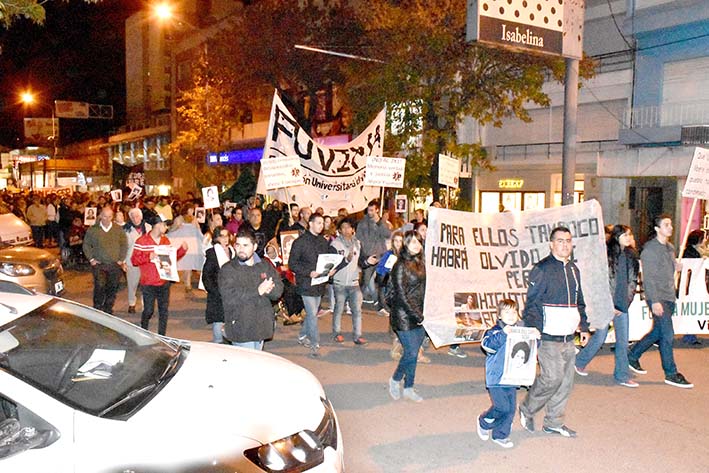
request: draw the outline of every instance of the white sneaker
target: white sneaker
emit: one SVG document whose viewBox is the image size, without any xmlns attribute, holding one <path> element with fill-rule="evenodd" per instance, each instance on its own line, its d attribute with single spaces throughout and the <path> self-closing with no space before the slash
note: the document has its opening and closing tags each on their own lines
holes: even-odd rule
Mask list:
<svg viewBox="0 0 709 473">
<path fill-rule="evenodd" d="M 408 400 L 418 403 L 423 401 L 423 398 L 413 389 L 415 388 L 405 388 L 403 391 L 403 397 Z"/>
<path fill-rule="evenodd" d="M 378 311 L 379 316 L 388 317 L 390 316 L 390 314 L 386 309 L 382 308 Z"/>
<path fill-rule="evenodd" d="M 494 439 L 493 437 L 492 441 L 503 448 L 511 448 L 515 445 L 514 444 L 509 438 L 499 439 Z"/>
<path fill-rule="evenodd" d="M 478 435 L 481 440 L 485 441 L 489 440 L 490 436 L 490 431 L 491 430 L 482 428 L 481 424 L 480 423 L 480 416 L 478 416 L 476 420 L 477 432 Z"/>
<path fill-rule="evenodd" d="M 401 389 L 400 382 L 393 380 L 393 378 L 390 378 L 389 383 L 389 391 L 390 397 L 394 400 L 399 400 L 401 397 Z"/>
</svg>

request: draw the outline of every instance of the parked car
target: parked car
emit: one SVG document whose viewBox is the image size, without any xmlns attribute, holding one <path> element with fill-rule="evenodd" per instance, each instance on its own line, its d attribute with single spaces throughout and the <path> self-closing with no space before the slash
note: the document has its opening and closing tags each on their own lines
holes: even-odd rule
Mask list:
<svg viewBox="0 0 709 473">
<path fill-rule="evenodd" d="M 64 291 L 63 270 L 60 258 L 46 250 L 27 246 L 14 246 L 4 242 L 0 242 L 0 280 L 12 281 L 39 292 L 54 295 L 61 295 Z"/>
<path fill-rule="evenodd" d="M 10 213 L 0 214 L 0 242 L 4 242 L 11 245 L 28 245 L 33 243 L 31 229 L 29 225 L 15 215 Z"/>
<path fill-rule="evenodd" d="M 189 342 L 162 337 L 84 305 L 51 296 L 33 293 L 12 283 L 0 282 L 0 471 L 29 473 L 180 472 L 343 472 L 343 443 L 336 415 L 319 382 L 310 372 L 291 362 L 270 353 L 205 342 Z"/>
</svg>

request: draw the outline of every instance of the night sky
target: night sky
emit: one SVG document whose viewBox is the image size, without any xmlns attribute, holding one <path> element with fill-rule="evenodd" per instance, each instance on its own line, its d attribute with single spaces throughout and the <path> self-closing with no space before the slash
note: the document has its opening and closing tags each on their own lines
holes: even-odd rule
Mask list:
<svg viewBox="0 0 709 473">
<path fill-rule="evenodd" d="M 104 0 L 98 4 L 87 4 L 79 0 L 72 0 L 68 2 L 54 1 L 46 4 L 47 18 L 44 25 L 35 25 L 25 20 L 17 20 L 9 30 L 0 30 L 0 146 L 15 148 L 23 146 L 22 127 L 25 108 L 18 100 L 18 94 L 30 86 L 41 102 L 50 104 L 55 100 L 72 100 L 114 106 L 114 120 L 61 120 L 61 145 L 87 138 L 103 136 L 125 122 L 125 70 L 124 27 L 125 19 L 146 5 L 141 0 Z M 29 116 L 49 116 L 48 106 L 34 106 Z"/>
</svg>

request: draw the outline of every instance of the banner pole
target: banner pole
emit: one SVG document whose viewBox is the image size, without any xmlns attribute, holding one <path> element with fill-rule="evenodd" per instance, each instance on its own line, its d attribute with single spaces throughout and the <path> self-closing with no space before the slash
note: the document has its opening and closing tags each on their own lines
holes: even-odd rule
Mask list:
<svg viewBox="0 0 709 473">
<path fill-rule="evenodd" d="M 677 258 L 677 261 L 679 261 L 686 247 L 686 245 L 690 231 L 690 225 L 694 215 L 698 199 L 694 197 L 692 204 L 682 240 Z"/>
<path fill-rule="evenodd" d="M 447 203 L 446 208 L 449 209 L 450 207 L 450 186 L 446 186 L 447 194 L 446 205 Z"/>
<path fill-rule="evenodd" d="M 384 191 L 385 187 L 381 185 L 380 190 L 380 218 L 384 217 L 383 216 L 384 208 L 383 197 L 384 199 Z"/>
</svg>

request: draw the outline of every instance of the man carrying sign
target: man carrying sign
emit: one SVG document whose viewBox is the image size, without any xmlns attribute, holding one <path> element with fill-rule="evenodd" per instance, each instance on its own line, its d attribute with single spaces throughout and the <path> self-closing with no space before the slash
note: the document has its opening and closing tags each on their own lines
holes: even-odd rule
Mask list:
<svg viewBox="0 0 709 473">
<path fill-rule="evenodd" d="M 589 335 L 583 293 L 581 287 L 579 269 L 570 258 L 573 246 L 571 232 L 567 227 L 556 227 L 551 231 L 550 242 L 551 254 L 537 263 L 533 268 L 529 276 L 529 284 L 523 318 L 526 326 L 537 328 L 541 333 L 541 341 L 538 351 L 538 360 L 540 371 L 519 409 L 521 425 L 530 432 L 534 432 L 534 415 L 546 406 L 546 413 L 543 425 L 543 432 L 568 437 L 576 437 L 576 432 L 563 425 L 564 410 L 573 386 L 575 357 L 575 346 L 573 342 L 576 329 L 580 328 L 582 345 L 586 345 Z"/>
</svg>

